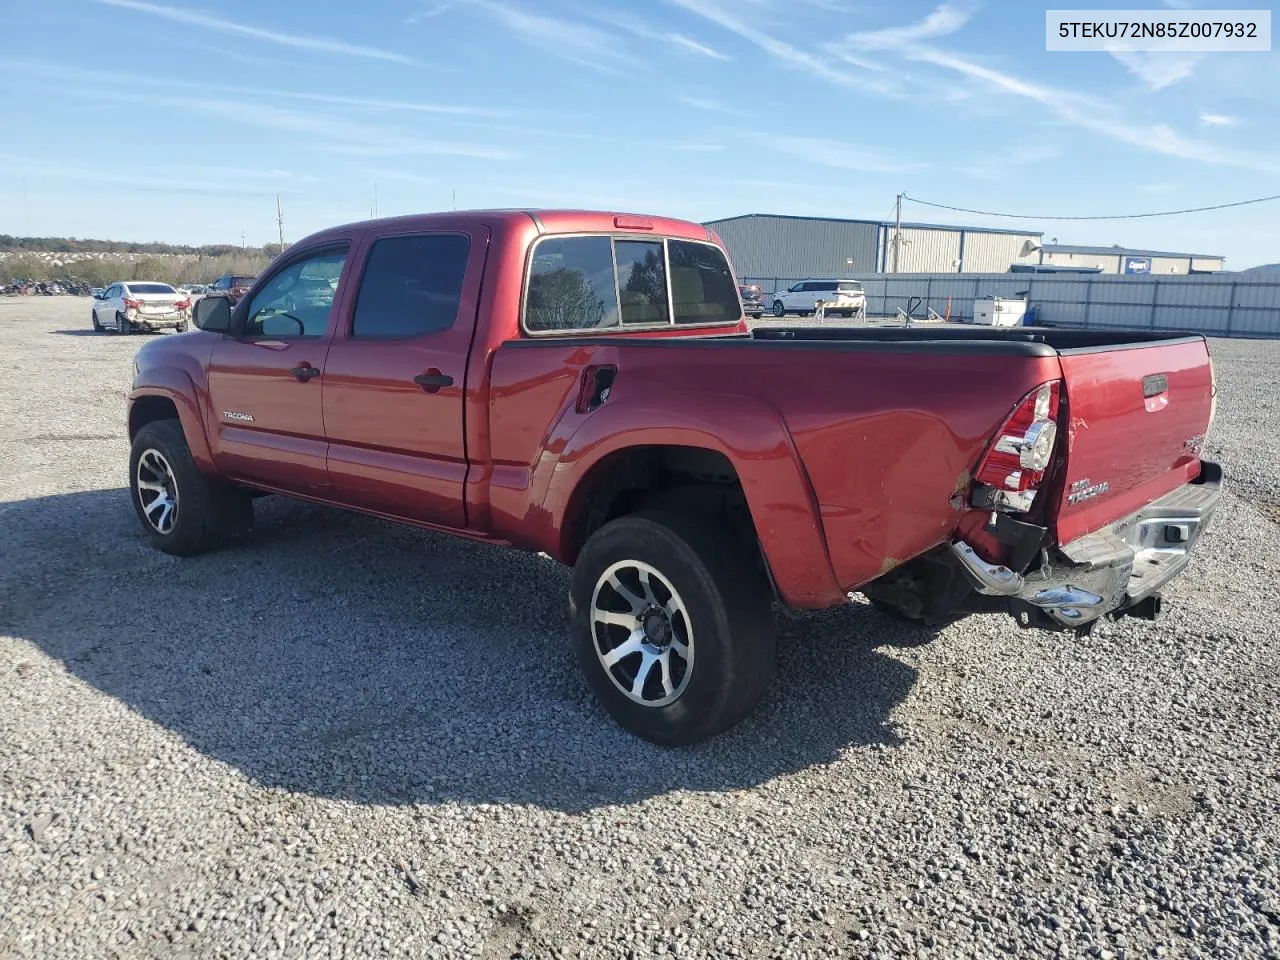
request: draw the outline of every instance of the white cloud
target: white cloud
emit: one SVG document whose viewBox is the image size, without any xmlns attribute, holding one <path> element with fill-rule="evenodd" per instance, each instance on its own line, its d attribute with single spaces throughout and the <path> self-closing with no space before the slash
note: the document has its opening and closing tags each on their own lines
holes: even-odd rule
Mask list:
<svg viewBox="0 0 1280 960">
<path fill-rule="evenodd" d="M 165 5 L 138 0 L 93 0 L 104 5 L 146 13 L 173 21 L 220 32 L 238 35 L 300 49 L 402 63 L 414 63 L 412 59 L 404 55 L 383 49 L 357 45 L 334 39 L 284 33 L 227 20 L 192 9 Z"/>
<path fill-rule="evenodd" d="M 691 51 L 716 60 L 726 61 L 730 59 L 727 55 L 678 33 L 663 34 L 663 38 L 676 45 Z"/>
<path fill-rule="evenodd" d="M 900 162 L 867 149 L 861 145 L 825 139 L 787 136 L 770 145 L 777 151 L 817 164 L 830 167 L 867 173 L 900 173 L 924 169 L 928 164 Z"/>
<path fill-rule="evenodd" d="M 1114 49 L 1107 52 L 1152 90 L 1159 90 L 1191 77 L 1203 56 L 1198 53 L 1176 52 L 1149 52 Z"/>
<path fill-rule="evenodd" d="M 1238 118 L 1228 115 L 1204 113 L 1199 116 L 1200 123 L 1206 126 L 1230 126 L 1234 125 L 1238 122 Z"/>
<path fill-rule="evenodd" d="M 850 34 L 845 37 L 845 43 L 864 49 L 893 49 L 912 43 L 956 33 L 968 23 L 972 16 L 972 8 L 943 3 L 921 20 L 904 26 Z"/>
<path fill-rule="evenodd" d="M 497 0 L 471 0 L 472 4 L 490 13 L 506 28 L 532 46 L 559 57 L 605 73 L 618 73 L 621 66 L 634 66 L 634 60 L 623 52 L 613 35 L 584 23 L 551 17 Z"/>
<path fill-rule="evenodd" d="M 716 99 L 683 95 L 676 98 L 678 102 L 700 110 L 723 114 L 727 116 L 742 117 L 748 116 L 745 112 L 726 105 Z"/>
<path fill-rule="evenodd" d="M 876 93 L 883 96 L 901 96 L 900 86 L 890 80 L 870 77 L 866 73 L 882 73 L 885 69 L 880 65 L 845 52 L 839 57 L 844 63 L 861 68 L 865 73 L 852 74 L 832 64 L 831 57 L 807 52 L 755 28 L 711 0 L 667 0 L 672 4 L 703 18 L 741 37 L 785 64 L 831 83 L 862 93 Z"/>
</svg>

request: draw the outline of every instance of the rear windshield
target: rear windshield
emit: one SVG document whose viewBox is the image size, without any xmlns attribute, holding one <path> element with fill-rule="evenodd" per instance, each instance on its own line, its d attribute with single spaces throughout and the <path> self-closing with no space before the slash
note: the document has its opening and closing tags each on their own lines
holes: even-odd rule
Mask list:
<svg viewBox="0 0 1280 960">
<path fill-rule="evenodd" d="M 256 277 L 251 276 L 234 276 L 232 279 L 232 286 L 251 286 Z"/>
<path fill-rule="evenodd" d="M 840 281 L 838 288 L 839 292 L 855 293 L 859 293 L 863 292 L 863 288 L 861 282 L 851 281 Z"/>
<path fill-rule="evenodd" d="M 170 285 L 158 283 L 131 283 L 127 285 L 130 292 L 140 294 L 176 294 L 175 289 Z"/>
</svg>

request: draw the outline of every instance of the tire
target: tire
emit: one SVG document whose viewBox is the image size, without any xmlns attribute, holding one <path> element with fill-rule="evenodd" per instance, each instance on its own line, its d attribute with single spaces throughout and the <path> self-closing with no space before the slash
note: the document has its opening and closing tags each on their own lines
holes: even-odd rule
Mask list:
<svg viewBox="0 0 1280 960">
<path fill-rule="evenodd" d="M 781 300 L 775 300 L 772 306 L 772 313 L 775 318 L 781 318 L 785 316 L 785 307 Z"/>
<path fill-rule="evenodd" d="M 694 744 L 727 730 L 748 714 L 762 697 L 773 674 L 776 647 L 775 628 L 767 586 L 742 558 L 728 530 L 682 511 L 658 508 L 619 518 L 604 525 L 587 541 L 575 565 L 570 594 L 571 629 L 579 664 L 591 689 L 616 722 L 631 733 L 656 744 L 672 746 Z M 636 648 L 606 667 L 604 656 L 629 645 Z M 640 571 L 646 571 L 651 587 L 645 592 Z M 619 618 L 607 623 L 599 619 L 600 612 Z M 635 682 L 644 669 L 637 700 Z M 622 585 L 622 591 L 611 586 L 610 577 Z M 675 617 L 664 617 L 674 603 Z"/>
<path fill-rule="evenodd" d="M 180 333 L 186 332 L 188 330 L 189 326 L 188 322 L 184 321 L 176 324 L 175 327 L 175 332 Z"/>
<path fill-rule="evenodd" d="M 251 529 L 253 521 L 252 501 L 248 494 L 201 472 L 192 458 L 180 424 L 177 420 L 159 420 L 144 425 L 133 440 L 130 456 L 130 496 L 139 520 L 152 545 L 163 552 L 179 556 L 189 556 L 206 552 Z M 155 503 L 166 496 L 170 500 L 171 510 Z"/>
<path fill-rule="evenodd" d="M 103 332 L 105 328 L 99 323 L 96 313 L 96 310 L 91 310 L 91 317 L 92 327 L 95 332 Z"/>
<path fill-rule="evenodd" d="M 124 335 L 131 333 L 133 328 L 131 324 L 123 314 L 117 311 L 116 314 L 116 321 L 115 332 Z"/>
</svg>

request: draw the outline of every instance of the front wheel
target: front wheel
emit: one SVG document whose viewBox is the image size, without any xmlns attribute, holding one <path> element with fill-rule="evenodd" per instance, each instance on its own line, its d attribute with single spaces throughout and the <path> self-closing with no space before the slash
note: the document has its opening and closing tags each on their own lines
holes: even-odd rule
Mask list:
<svg viewBox="0 0 1280 960">
<path fill-rule="evenodd" d="M 590 687 L 612 717 L 627 730 L 651 742 L 666 745 L 687 745 L 707 739 L 733 726 L 756 706 L 772 677 L 775 655 L 775 631 L 767 588 L 726 529 L 681 511 L 653 510 L 610 521 L 587 541 L 575 566 L 570 595 L 571 621 L 577 656 Z"/>
<path fill-rule="evenodd" d="M 179 421 L 161 420 L 146 424 L 138 432 L 131 447 L 130 466 L 130 490 L 134 508 L 145 532 L 154 546 L 164 552 L 181 556 L 189 556 L 205 552 L 250 529 L 253 521 L 252 501 L 248 494 L 200 471 L 192 458 Z"/>
<path fill-rule="evenodd" d="M 92 328 L 96 332 L 101 332 L 105 329 L 100 323 L 97 316 L 96 309 L 91 311 Z"/>
<path fill-rule="evenodd" d="M 781 300 L 775 300 L 772 306 L 772 310 L 774 318 L 782 318 L 785 314 L 785 306 Z"/>
</svg>

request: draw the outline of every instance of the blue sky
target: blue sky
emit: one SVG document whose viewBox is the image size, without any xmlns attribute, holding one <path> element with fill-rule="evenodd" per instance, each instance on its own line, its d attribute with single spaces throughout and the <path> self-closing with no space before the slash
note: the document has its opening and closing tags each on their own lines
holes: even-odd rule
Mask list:
<svg viewBox="0 0 1280 960">
<path fill-rule="evenodd" d="M 0 232 L 188 242 L 274 241 L 275 193 L 282 195 L 288 240 L 328 225 L 369 216 L 376 196 L 379 215 L 436 210 L 457 206 L 584 206 L 668 214 L 700 220 L 751 212 L 889 218 L 896 192 L 963 207 L 1037 214 L 1108 214 L 1197 206 L 1280 192 L 1280 74 L 1275 53 L 1127 54 L 1045 52 L 1044 5 L 1015 0 L 945 3 L 898 0 L 368 0 L 360 4 L 322 4 L 301 0 L 5 0 L 9 38 L 0 72 L 6 124 L 0 139 Z M 1025 224 L 1065 243 L 1113 243 L 1228 256 L 1229 268 L 1280 260 L 1280 202 L 1221 212 L 1135 222 Z M 904 219 L 994 225 L 1009 223 L 905 205 Z"/>
</svg>

